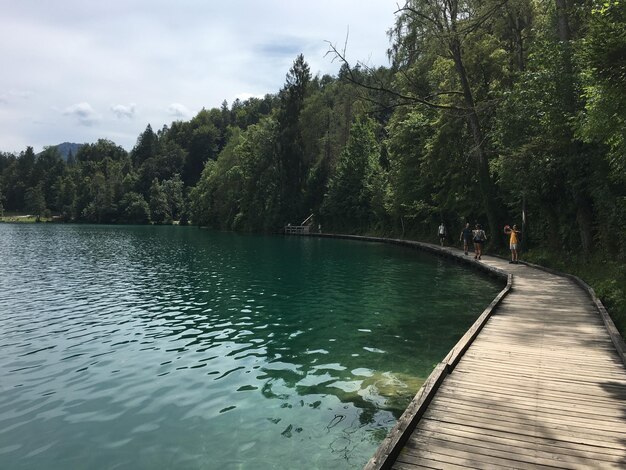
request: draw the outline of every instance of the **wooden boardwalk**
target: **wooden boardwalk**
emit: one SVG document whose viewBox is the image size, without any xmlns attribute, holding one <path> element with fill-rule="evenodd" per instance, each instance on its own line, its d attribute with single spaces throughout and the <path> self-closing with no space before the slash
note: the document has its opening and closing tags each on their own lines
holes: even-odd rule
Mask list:
<svg viewBox="0 0 626 470">
<path fill-rule="evenodd" d="M 521 468 L 619 468 L 626 469 L 626 369 L 609 336 L 596 306 L 587 293 L 572 280 L 523 265 L 512 265 L 501 259 L 484 256 L 482 262 L 513 274 L 512 289 L 497 307 L 477 337 L 455 367 L 433 389 L 434 396 L 423 413 L 395 461 L 373 458 L 366 468 L 392 468 L 406 470 L 420 468 Z"/>
</svg>

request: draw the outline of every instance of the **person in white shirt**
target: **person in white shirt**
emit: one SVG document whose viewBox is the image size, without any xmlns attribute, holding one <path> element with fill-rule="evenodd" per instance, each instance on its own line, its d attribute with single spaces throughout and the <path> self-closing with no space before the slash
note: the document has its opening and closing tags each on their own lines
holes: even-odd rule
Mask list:
<svg viewBox="0 0 626 470">
<path fill-rule="evenodd" d="M 438 233 L 440 240 L 440 244 L 443 248 L 444 245 L 444 242 L 446 238 L 446 230 L 445 226 L 443 222 L 442 221 L 438 229 Z"/>
</svg>

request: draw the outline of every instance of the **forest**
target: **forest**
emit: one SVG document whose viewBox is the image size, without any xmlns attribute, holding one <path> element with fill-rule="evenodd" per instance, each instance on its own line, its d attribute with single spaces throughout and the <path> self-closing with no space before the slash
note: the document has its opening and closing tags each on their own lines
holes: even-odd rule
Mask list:
<svg viewBox="0 0 626 470">
<path fill-rule="evenodd" d="M 222 230 L 278 232 L 288 223 L 297 225 L 311 214 L 325 232 L 373 233 L 434 241 L 438 224 L 444 221 L 454 243 L 465 221 L 486 226 L 493 253 L 505 249 L 504 224 L 523 224 L 524 258 L 578 274 L 592 284 L 611 311 L 623 335 L 626 331 L 626 228 L 626 8 L 622 0 L 409 0 L 400 6 L 389 34 L 389 67 L 346 62 L 344 48 L 329 44 L 328 58 L 340 66 L 336 76 L 313 74 L 303 55 L 296 57 L 281 89 L 272 94 L 201 111 L 189 121 L 177 121 L 155 131 L 148 125 L 130 152 L 106 139 L 84 145 L 65 161 L 53 146 L 36 155 L 31 147 L 18 154 L 0 153 L 0 209 L 66 221 L 98 223 L 190 223 Z"/>
</svg>

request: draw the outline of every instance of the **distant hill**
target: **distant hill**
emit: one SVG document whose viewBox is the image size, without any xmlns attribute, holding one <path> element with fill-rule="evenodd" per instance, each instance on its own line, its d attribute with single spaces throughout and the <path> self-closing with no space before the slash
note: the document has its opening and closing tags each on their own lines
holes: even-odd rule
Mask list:
<svg viewBox="0 0 626 470">
<path fill-rule="evenodd" d="M 66 142 L 54 146 L 50 146 L 57 149 L 64 161 L 67 161 L 70 151 L 75 157 L 78 150 L 85 144 L 81 144 Z"/>
</svg>

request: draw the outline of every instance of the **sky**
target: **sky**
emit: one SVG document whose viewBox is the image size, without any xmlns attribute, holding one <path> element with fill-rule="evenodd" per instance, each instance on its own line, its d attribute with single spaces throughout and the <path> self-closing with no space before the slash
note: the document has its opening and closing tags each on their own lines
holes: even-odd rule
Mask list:
<svg viewBox="0 0 626 470">
<path fill-rule="evenodd" d="M 281 0 L 182 0 L 178 1 L 146 0 L 0 0 L 0 151 L 19 152 L 31 145 L 37 153 L 45 146 L 66 142 L 89 143 L 105 137 L 130 151 L 149 122 L 155 130 L 176 120 L 188 120 L 203 108 L 219 107 L 225 99 L 230 104 L 235 100 L 277 92 L 285 84 L 285 77 L 296 56 L 302 52 L 313 74 L 337 74 L 340 64 L 327 55 L 329 41 L 342 49 L 347 38 L 347 56 L 350 62 L 360 61 L 371 66 L 389 65 L 386 54 L 389 44 L 386 32 L 393 24 L 398 0 L 319 0 L 315 1 Z"/>
</svg>

